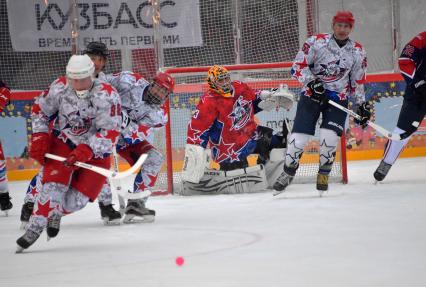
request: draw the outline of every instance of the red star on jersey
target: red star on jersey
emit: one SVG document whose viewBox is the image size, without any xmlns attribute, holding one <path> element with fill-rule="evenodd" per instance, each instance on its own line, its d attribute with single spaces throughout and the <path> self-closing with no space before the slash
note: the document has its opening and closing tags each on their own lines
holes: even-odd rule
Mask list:
<svg viewBox="0 0 426 287">
<path fill-rule="evenodd" d="M 216 161 L 219 163 L 228 158 L 229 158 L 231 151 L 230 153 L 230 149 L 234 146 L 234 143 L 228 144 L 227 144 L 224 142 L 222 136 L 218 145 L 216 145 L 216 147 L 218 150 L 218 154 L 216 158 Z"/>
<path fill-rule="evenodd" d="M 302 76 L 301 71 L 300 69 L 297 69 L 294 75 L 295 77 L 300 78 Z"/>
<path fill-rule="evenodd" d="M 40 106 L 36 103 L 35 102 L 32 106 L 32 114 L 39 114 L 41 110 Z"/>
<path fill-rule="evenodd" d="M 35 187 L 31 187 L 30 195 L 31 194 L 34 198 L 38 193 L 37 188 L 34 186 Z"/>
<path fill-rule="evenodd" d="M 320 34 L 316 35 L 316 40 L 325 40 L 327 36 L 327 34 Z"/>
<path fill-rule="evenodd" d="M 132 73 L 131 75 L 135 78 L 136 81 L 140 80 L 142 77 L 140 74 L 136 73 Z"/>
<path fill-rule="evenodd" d="M 109 94 L 107 95 L 111 95 L 111 94 L 114 90 L 112 86 L 108 84 L 104 83 L 102 83 L 102 90 L 106 91 Z"/>
<path fill-rule="evenodd" d="M 296 64 L 298 65 L 300 69 L 303 69 L 307 67 L 308 65 L 306 57 L 304 57 L 303 60 L 303 62 L 300 62 Z"/>
<path fill-rule="evenodd" d="M 37 211 L 35 211 L 35 215 L 39 215 L 47 218 L 49 214 L 54 208 L 50 208 L 50 200 L 49 200 L 44 204 L 40 204 L 40 202 L 37 202 Z"/>
<path fill-rule="evenodd" d="M 138 128 L 138 132 L 142 133 L 145 138 L 147 137 L 149 133 L 150 127 L 143 125 L 139 125 Z"/>
<path fill-rule="evenodd" d="M 105 138 L 109 139 L 113 142 L 115 142 L 116 138 L 121 134 L 118 131 L 114 130 L 108 130 L 105 136 Z"/>
<path fill-rule="evenodd" d="M 362 45 L 360 43 L 356 42 L 355 43 L 354 47 L 360 49 L 362 49 Z"/>
<path fill-rule="evenodd" d="M 234 151 L 235 150 L 232 150 L 230 156 L 231 162 L 238 161 L 239 157 L 239 153 Z"/>
<path fill-rule="evenodd" d="M 139 139 L 139 136 L 138 131 L 133 131 L 131 136 L 132 142 L 134 142 Z"/>
<path fill-rule="evenodd" d="M 138 189 L 144 191 L 146 188 L 151 187 L 153 186 L 157 178 L 157 176 L 151 175 L 147 175 L 150 181 L 149 182 L 146 186 L 144 181 L 143 181 L 138 185 Z"/>
<path fill-rule="evenodd" d="M 188 127 L 188 139 L 189 143 L 196 144 L 200 144 L 201 142 L 200 136 L 202 132 L 199 130 L 192 128 L 192 124 L 191 121 Z"/>
<path fill-rule="evenodd" d="M 66 85 L 67 81 L 66 77 L 64 76 L 60 77 L 59 77 L 56 82 L 55 84 L 63 83 L 61 84 Z"/>
</svg>

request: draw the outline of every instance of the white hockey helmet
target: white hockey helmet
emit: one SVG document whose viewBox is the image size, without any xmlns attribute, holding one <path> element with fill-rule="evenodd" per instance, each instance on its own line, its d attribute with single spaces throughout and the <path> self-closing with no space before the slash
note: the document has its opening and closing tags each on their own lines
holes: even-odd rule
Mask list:
<svg viewBox="0 0 426 287">
<path fill-rule="evenodd" d="M 72 55 L 67 65 L 66 70 L 66 77 L 70 79 L 71 86 L 79 97 L 87 97 L 90 89 L 92 87 L 94 78 L 95 66 L 93 62 L 88 55 Z"/>
</svg>

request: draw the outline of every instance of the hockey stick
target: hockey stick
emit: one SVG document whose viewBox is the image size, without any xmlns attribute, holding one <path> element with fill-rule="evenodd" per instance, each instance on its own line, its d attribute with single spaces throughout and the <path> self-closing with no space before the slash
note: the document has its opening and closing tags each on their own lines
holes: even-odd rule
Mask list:
<svg viewBox="0 0 426 287">
<path fill-rule="evenodd" d="M 111 188 L 114 188 L 116 192 L 118 197 L 120 213 L 123 215 L 126 207 L 124 198 L 123 197 L 121 194 L 122 189 L 121 182 L 122 181 L 117 180 L 117 185 L 114 183 L 113 183 L 112 179 L 109 179 L 110 184 Z M 118 155 L 115 147 L 113 150 L 113 169 L 115 172 L 119 172 L 118 157 Z"/>
<path fill-rule="evenodd" d="M 402 140 L 401 135 L 393 133 L 378 125 L 373 122 L 367 120 L 367 124 L 387 138 L 391 140 L 395 140 L 399 141 Z M 350 115 L 359 120 L 361 120 L 361 116 L 356 113 L 353 111 L 344 107 L 337 103 L 331 100 L 328 100 L 328 103 L 337 108 L 345 112 Z"/>
<path fill-rule="evenodd" d="M 139 158 L 135 164 L 125 171 L 121 172 L 112 171 L 110 170 L 95 166 L 90 164 L 79 162 L 74 163 L 76 166 L 90 170 L 111 179 L 118 179 L 125 178 L 131 175 L 135 172 L 140 168 L 147 157 L 147 154 L 142 154 Z M 52 154 L 46 152 L 45 157 L 62 162 L 66 160 L 66 158 Z"/>
</svg>

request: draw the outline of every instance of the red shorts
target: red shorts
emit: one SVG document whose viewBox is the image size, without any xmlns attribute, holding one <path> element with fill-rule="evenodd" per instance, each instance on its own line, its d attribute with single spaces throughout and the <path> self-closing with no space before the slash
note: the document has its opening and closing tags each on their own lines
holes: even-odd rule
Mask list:
<svg viewBox="0 0 426 287">
<path fill-rule="evenodd" d="M 81 168 L 74 170 L 64 165 L 62 162 L 50 159 L 47 159 L 44 166 L 43 179 L 42 178 L 43 183 L 53 182 L 71 186 L 88 197 L 93 201 L 95 200 L 101 191 L 103 184 L 105 183 L 106 177 L 87 169 Z M 55 137 L 52 137 L 51 145 L 49 152 L 58 156 L 67 157 L 72 150 L 70 147 Z M 109 157 L 99 159 L 93 159 L 85 163 L 108 169 L 110 169 L 111 162 Z"/>
</svg>

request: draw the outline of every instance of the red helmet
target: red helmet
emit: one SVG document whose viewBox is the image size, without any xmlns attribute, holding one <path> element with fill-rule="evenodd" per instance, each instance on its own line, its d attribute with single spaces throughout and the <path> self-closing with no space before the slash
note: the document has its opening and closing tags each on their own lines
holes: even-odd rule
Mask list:
<svg viewBox="0 0 426 287">
<path fill-rule="evenodd" d="M 175 83 L 174 80 L 168 73 L 160 72 L 153 78 L 153 81 L 157 83 L 158 85 L 163 87 L 167 89 L 169 93 L 172 93 L 174 88 Z"/>
<path fill-rule="evenodd" d="M 332 20 L 333 25 L 338 22 L 341 23 L 345 23 L 349 24 L 352 28 L 354 26 L 355 20 L 353 14 L 349 11 L 338 11 L 333 18 L 333 22 Z"/>
</svg>

